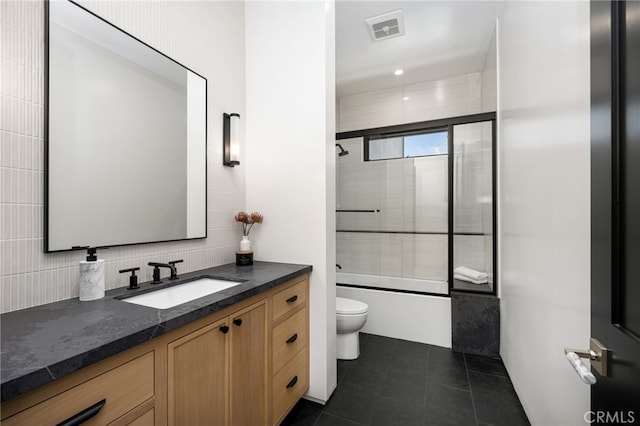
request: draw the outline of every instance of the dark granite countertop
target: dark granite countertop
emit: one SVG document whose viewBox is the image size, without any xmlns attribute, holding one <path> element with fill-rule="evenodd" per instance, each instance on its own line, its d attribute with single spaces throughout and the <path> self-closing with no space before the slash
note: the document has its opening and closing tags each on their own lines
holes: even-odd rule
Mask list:
<svg viewBox="0 0 640 426">
<path fill-rule="evenodd" d="M 312 266 L 267 262 L 256 262 L 251 266 L 224 265 L 181 275 L 179 281 L 171 282 L 163 277 L 163 284 L 155 285 L 153 289 L 162 288 L 204 275 L 235 280 L 244 280 L 241 284 L 222 291 L 172 308 L 160 310 L 121 301 L 116 297 L 148 291 L 153 287 L 148 283 L 142 283 L 135 292 L 122 288 L 108 291 L 104 298 L 95 301 L 81 302 L 76 298 L 7 313 L 0 316 L 1 346 L 0 361 L 1 401 L 5 401 L 163 334 L 311 271 Z"/>
</svg>

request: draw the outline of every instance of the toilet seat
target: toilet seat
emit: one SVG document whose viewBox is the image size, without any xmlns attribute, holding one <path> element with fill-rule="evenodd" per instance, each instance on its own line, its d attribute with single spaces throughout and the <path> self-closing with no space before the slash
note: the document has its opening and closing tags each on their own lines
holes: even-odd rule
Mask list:
<svg viewBox="0 0 640 426">
<path fill-rule="evenodd" d="M 364 314 L 368 312 L 368 305 L 360 301 L 355 300 L 341 297 L 336 297 L 336 313 L 342 315 L 359 315 Z"/>
</svg>

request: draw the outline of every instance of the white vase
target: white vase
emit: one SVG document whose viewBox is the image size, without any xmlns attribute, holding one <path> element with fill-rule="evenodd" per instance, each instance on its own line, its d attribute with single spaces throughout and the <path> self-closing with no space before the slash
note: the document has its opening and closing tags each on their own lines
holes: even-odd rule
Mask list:
<svg viewBox="0 0 640 426">
<path fill-rule="evenodd" d="M 242 240 L 240 242 L 240 251 L 251 251 L 251 242 L 248 238 L 248 236 L 242 236 Z"/>
</svg>

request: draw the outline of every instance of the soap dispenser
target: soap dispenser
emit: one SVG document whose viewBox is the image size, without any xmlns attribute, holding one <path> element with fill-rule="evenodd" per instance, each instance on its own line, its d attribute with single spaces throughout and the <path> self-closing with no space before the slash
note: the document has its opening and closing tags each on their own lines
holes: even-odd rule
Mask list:
<svg viewBox="0 0 640 426">
<path fill-rule="evenodd" d="M 103 259 L 98 260 L 96 254 L 96 248 L 88 247 L 86 261 L 81 261 L 79 265 L 79 297 L 80 301 L 88 301 L 103 298 L 105 294 L 105 264 Z"/>
</svg>

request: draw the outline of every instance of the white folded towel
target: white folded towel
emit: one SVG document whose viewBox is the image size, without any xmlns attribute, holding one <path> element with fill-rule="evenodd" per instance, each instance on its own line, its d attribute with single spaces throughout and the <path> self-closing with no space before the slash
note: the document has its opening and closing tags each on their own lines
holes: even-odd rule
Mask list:
<svg viewBox="0 0 640 426">
<path fill-rule="evenodd" d="M 455 274 L 454 275 L 454 279 L 455 279 L 472 283 L 480 285 L 480 284 L 484 284 L 488 282 L 488 278 L 487 278 L 476 280 L 466 276 Z"/>
<path fill-rule="evenodd" d="M 482 272 L 463 266 L 459 266 L 454 269 L 454 278 L 476 284 L 483 284 L 488 282 L 488 273 Z"/>
</svg>

